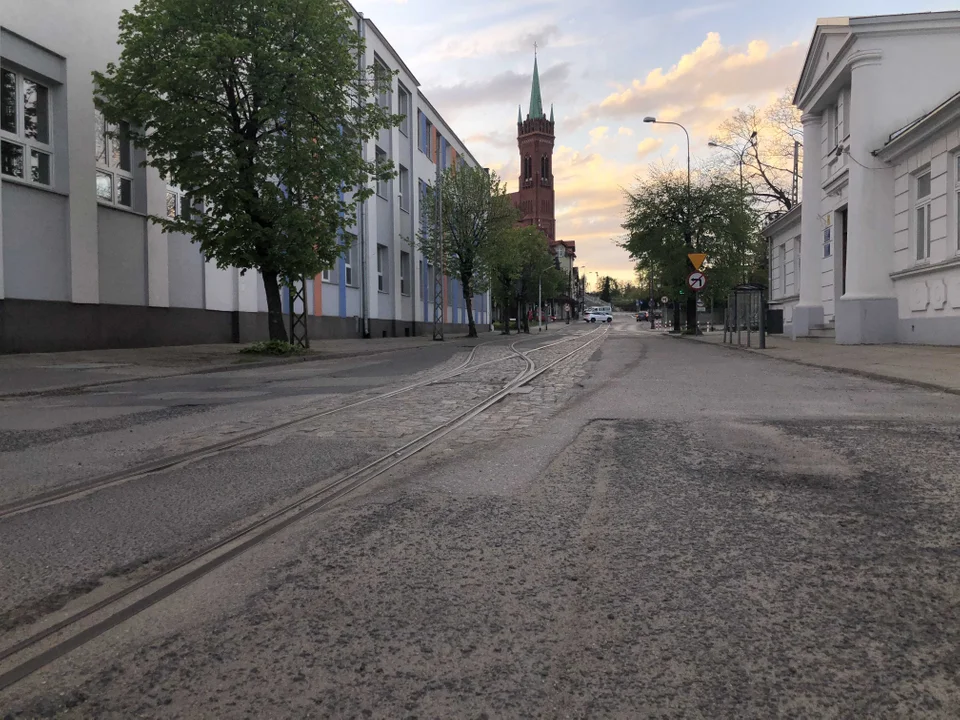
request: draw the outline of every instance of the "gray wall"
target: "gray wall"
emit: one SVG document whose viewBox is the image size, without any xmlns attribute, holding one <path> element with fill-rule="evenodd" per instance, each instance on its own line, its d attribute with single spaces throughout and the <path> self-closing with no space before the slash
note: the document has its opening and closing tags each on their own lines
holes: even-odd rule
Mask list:
<svg viewBox="0 0 960 720">
<path fill-rule="evenodd" d="M 170 307 L 204 308 L 204 263 L 199 244 L 191 242 L 190 236 L 180 233 L 170 233 L 166 236 L 168 241 L 169 291 Z"/>
<path fill-rule="evenodd" d="M 146 218 L 135 214 L 100 206 L 98 210 L 98 238 L 99 286 L 100 302 L 104 304 L 127 305 L 146 305 Z"/>
<path fill-rule="evenodd" d="M 3 267 L 6 298 L 65 301 L 70 300 L 69 250 L 68 245 L 68 199 L 61 195 L 20 185 L 13 182 L 4 182 L 2 186 L 3 222 Z"/>
</svg>

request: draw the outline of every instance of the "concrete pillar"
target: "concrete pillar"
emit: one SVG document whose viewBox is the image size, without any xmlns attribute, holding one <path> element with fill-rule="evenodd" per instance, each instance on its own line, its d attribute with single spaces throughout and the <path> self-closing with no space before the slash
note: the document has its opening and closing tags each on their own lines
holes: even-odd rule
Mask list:
<svg viewBox="0 0 960 720">
<path fill-rule="evenodd" d="M 811 328 L 823 324 L 824 316 L 821 294 L 821 277 L 822 231 L 819 213 L 821 196 L 821 168 L 822 164 L 821 135 L 822 120 L 820 114 L 807 113 L 802 116 L 804 150 L 801 219 L 801 247 L 800 300 L 793 310 L 792 333 L 794 338 L 809 336 Z"/>
<path fill-rule="evenodd" d="M 890 273 L 893 261 L 893 170 L 871 155 L 872 150 L 881 146 L 889 129 L 883 126 L 882 114 L 876 112 L 871 101 L 886 92 L 879 51 L 860 51 L 851 61 L 850 126 L 849 147 L 844 150 L 857 162 L 849 160 L 848 215 L 846 270 L 846 291 L 837 305 L 837 342 L 841 344 L 864 344 L 896 342 L 898 310 Z"/>
</svg>

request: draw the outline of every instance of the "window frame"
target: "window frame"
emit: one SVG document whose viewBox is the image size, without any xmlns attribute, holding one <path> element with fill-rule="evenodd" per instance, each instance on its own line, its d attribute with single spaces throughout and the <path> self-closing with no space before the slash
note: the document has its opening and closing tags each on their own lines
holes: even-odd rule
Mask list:
<svg viewBox="0 0 960 720">
<path fill-rule="evenodd" d="M 955 250 L 960 255 L 960 148 L 952 156 L 953 161 L 952 166 L 954 178 L 953 191 L 952 195 L 954 204 L 953 213 L 955 244 Z"/>
<path fill-rule="evenodd" d="M 378 178 L 376 181 L 376 193 L 380 198 L 389 199 L 389 180 L 385 180 Z M 378 146 L 375 146 L 375 161 L 378 167 L 388 159 L 387 153 Z"/>
<path fill-rule="evenodd" d="M 350 237 L 349 245 L 343 253 L 344 263 L 344 284 L 348 287 L 358 287 L 358 283 L 354 283 L 355 278 L 353 271 L 354 261 L 356 258 L 357 244 L 358 240 L 356 234 L 345 231 L 344 235 Z M 347 242 L 345 237 L 345 243 Z"/>
<path fill-rule="evenodd" d="M 795 236 L 794 241 L 794 294 L 799 294 L 801 263 L 801 248 L 802 236 Z"/>
<path fill-rule="evenodd" d="M 403 84 L 398 81 L 398 112 L 403 118 L 399 126 L 399 132 L 408 138 L 410 134 L 410 110 L 412 103 L 412 97 L 410 92 Z"/>
<path fill-rule="evenodd" d="M 409 196 L 410 190 L 410 170 L 402 165 L 398 165 L 399 205 L 401 210 L 408 213 L 410 212 L 410 200 Z"/>
<path fill-rule="evenodd" d="M 191 207 L 187 196 L 179 186 L 168 183 L 166 187 L 167 211 L 167 219 L 175 219 L 185 216 L 184 208 L 185 202 L 187 207 Z M 175 207 L 174 210 L 174 215 L 170 216 L 170 196 L 174 196 Z"/>
<path fill-rule="evenodd" d="M 101 111 L 94 109 L 95 127 L 95 167 L 96 181 L 102 176 L 110 176 L 110 199 L 101 194 L 98 186 L 96 193 L 97 200 L 99 204 L 132 211 L 134 207 L 135 178 L 134 173 L 133 147 L 129 135 L 129 123 L 124 122 L 117 125 L 107 123 Z M 120 201 L 120 187 L 123 180 L 129 182 L 129 204 Z M 101 131 L 103 135 L 104 160 L 101 160 L 97 144 Z M 112 165 L 115 146 L 119 146 L 119 165 Z M 123 167 L 123 145 L 126 145 L 128 169 Z"/>
<path fill-rule="evenodd" d="M 53 189 L 55 173 L 55 148 L 52 116 L 53 90 L 48 83 L 38 80 L 30 73 L 2 66 L 2 73 L 8 73 L 14 77 L 14 131 L 4 130 L 0 124 L 0 143 L 20 148 L 20 168 L 22 176 L 2 172 L 0 165 L 0 175 L 7 180 L 23 183 L 32 187 Z M 45 106 L 43 110 L 45 117 L 46 141 L 28 137 L 26 133 L 24 91 L 24 83 L 30 83 L 45 90 Z M 42 156 L 47 158 L 46 171 L 47 183 L 34 178 L 34 168 L 41 164 L 34 166 L 33 160 Z M 39 106 L 39 93 L 37 102 Z"/>
<path fill-rule="evenodd" d="M 409 297 L 411 294 L 410 276 L 412 268 L 412 258 L 410 253 L 401 250 L 400 255 L 400 292 L 401 296 Z"/>
<path fill-rule="evenodd" d="M 376 246 L 376 265 L 378 293 L 385 294 L 389 293 L 386 275 L 386 269 L 389 263 L 388 249 L 387 246 L 378 243 Z"/>
<path fill-rule="evenodd" d="M 386 64 L 378 56 L 374 60 L 374 71 L 375 79 L 378 83 L 383 79 L 390 78 L 390 87 L 382 92 L 377 92 L 376 97 L 376 102 L 379 106 L 392 112 L 392 72 Z"/>
<path fill-rule="evenodd" d="M 927 166 L 913 175 L 913 191 L 914 201 L 912 211 L 912 236 L 915 253 L 914 258 L 917 263 L 928 262 L 930 258 L 931 244 L 930 232 L 931 226 L 931 206 L 933 198 L 932 185 L 932 174 L 931 167 Z M 929 189 L 925 196 L 920 196 L 920 180 L 926 176 Z M 922 229 L 923 238 L 919 237 Z"/>
</svg>

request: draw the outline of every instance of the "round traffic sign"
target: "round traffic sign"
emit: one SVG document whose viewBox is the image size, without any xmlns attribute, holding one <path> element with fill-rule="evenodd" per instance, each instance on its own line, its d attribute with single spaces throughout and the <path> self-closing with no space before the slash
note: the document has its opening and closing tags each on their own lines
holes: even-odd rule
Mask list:
<svg viewBox="0 0 960 720">
<path fill-rule="evenodd" d="M 690 288 L 695 291 L 703 290 L 706 284 L 706 277 L 702 272 L 696 271 L 689 274 L 687 279 L 687 283 Z"/>
<path fill-rule="evenodd" d="M 669 303 L 670 299 L 668 296 L 663 296 L 661 299 L 661 303 L 665 304 Z"/>
</svg>

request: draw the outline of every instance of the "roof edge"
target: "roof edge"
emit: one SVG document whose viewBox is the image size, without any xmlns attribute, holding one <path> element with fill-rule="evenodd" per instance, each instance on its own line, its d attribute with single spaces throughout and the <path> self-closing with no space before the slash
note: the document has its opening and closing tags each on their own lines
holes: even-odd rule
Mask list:
<svg viewBox="0 0 960 720">
<path fill-rule="evenodd" d="M 761 234 L 766 237 L 773 235 L 791 224 L 795 220 L 799 220 L 801 216 L 801 207 L 802 203 L 798 202 L 790 209 L 771 221 L 761 229 Z"/>
</svg>

